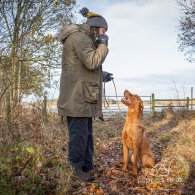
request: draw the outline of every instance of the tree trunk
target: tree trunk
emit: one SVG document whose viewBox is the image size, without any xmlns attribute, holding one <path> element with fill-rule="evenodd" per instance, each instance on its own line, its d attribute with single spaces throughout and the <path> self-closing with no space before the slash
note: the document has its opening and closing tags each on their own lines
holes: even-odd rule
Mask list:
<svg viewBox="0 0 195 195">
<path fill-rule="evenodd" d="M 12 124 L 12 123 L 11 120 L 12 122 L 11 117 L 11 107 L 10 98 L 10 94 L 8 91 L 6 94 L 6 115 L 7 123 L 7 127 L 9 131 L 10 132 Z"/>
</svg>

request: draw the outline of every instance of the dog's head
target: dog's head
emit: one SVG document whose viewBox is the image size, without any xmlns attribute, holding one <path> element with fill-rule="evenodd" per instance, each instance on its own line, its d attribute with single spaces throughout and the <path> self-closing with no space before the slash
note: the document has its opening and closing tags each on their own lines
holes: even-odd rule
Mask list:
<svg viewBox="0 0 195 195">
<path fill-rule="evenodd" d="M 131 93 L 127 90 L 125 90 L 124 93 L 124 98 L 121 99 L 121 102 L 127 106 L 128 106 L 129 110 L 130 111 L 134 113 L 139 113 L 141 117 L 143 114 L 143 110 L 144 108 L 143 103 L 141 99 L 138 95 L 135 95 Z"/>
</svg>

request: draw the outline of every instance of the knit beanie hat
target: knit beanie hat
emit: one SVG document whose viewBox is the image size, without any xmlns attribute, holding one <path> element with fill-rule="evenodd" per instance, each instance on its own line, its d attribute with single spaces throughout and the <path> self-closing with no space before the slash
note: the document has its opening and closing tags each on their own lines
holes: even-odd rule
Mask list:
<svg viewBox="0 0 195 195">
<path fill-rule="evenodd" d="M 106 30 L 108 29 L 108 25 L 104 17 L 100 15 L 89 11 L 88 8 L 85 7 L 81 9 L 80 12 L 83 16 L 87 18 L 86 24 L 90 25 L 88 26 L 102 27 L 106 29 Z"/>
</svg>

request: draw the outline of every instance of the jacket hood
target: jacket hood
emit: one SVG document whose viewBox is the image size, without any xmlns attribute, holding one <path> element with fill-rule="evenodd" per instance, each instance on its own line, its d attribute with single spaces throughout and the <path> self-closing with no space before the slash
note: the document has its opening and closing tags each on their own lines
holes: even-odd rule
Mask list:
<svg viewBox="0 0 195 195">
<path fill-rule="evenodd" d="M 90 34 L 90 27 L 87 25 L 82 25 L 84 24 L 80 25 L 72 24 L 70 25 L 66 25 L 61 29 L 57 35 L 57 40 L 62 43 L 64 43 L 64 42 L 69 35 L 73 33 L 78 31 L 82 31 L 87 34 Z"/>
</svg>

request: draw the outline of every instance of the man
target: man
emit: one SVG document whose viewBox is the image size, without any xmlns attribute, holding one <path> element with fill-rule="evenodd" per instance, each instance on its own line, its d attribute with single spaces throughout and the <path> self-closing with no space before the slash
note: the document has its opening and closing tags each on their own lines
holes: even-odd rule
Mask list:
<svg viewBox="0 0 195 195">
<path fill-rule="evenodd" d="M 57 104 L 58 108 L 58 112 L 60 116 L 67 116 L 67 121 L 69 133 L 69 143 L 68 147 L 69 153 L 69 160 L 75 171 L 75 174 L 80 178 L 86 181 L 91 181 L 95 178 L 88 172 L 94 169 L 93 158 L 94 149 L 93 146 L 92 121 L 92 117 L 102 117 L 102 81 L 108 82 L 113 79 L 110 73 L 102 72 L 102 65 L 108 53 L 108 37 L 105 33 L 108 28 L 107 22 L 101 15 L 90 12 L 87 8 L 83 8 L 80 13 L 87 18 L 86 24 L 80 25 L 74 25 L 74 24 L 66 26 L 59 32 L 57 39 L 63 44 L 62 63 L 62 68 L 60 84 L 60 93 Z"/>
</svg>

